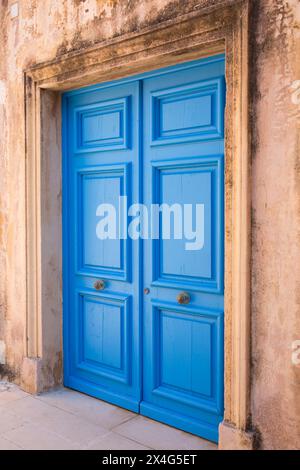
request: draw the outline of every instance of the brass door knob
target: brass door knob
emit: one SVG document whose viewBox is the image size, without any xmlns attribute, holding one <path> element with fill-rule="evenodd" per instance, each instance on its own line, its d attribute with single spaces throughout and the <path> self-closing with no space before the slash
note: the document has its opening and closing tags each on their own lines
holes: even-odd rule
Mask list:
<svg viewBox="0 0 300 470">
<path fill-rule="evenodd" d="M 189 293 L 185 292 L 183 292 L 177 295 L 177 302 L 180 304 L 189 304 L 190 300 L 190 297 Z"/>
<path fill-rule="evenodd" d="M 105 284 L 104 280 L 97 280 L 94 284 L 94 288 L 97 290 L 103 290 L 105 288 Z"/>
</svg>

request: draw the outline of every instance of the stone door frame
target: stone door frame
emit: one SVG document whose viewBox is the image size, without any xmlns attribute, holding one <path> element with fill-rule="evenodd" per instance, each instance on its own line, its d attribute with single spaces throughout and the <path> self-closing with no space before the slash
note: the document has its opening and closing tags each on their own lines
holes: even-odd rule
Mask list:
<svg viewBox="0 0 300 470">
<path fill-rule="evenodd" d="M 61 218 L 61 92 L 68 90 L 128 76 L 220 53 L 226 53 L 226 73 L 227 91 L 226 96 L 225 171 L 225 416 L 220 428 L 220 448 L 253 448 L 253 434 L 248 430 L 250 411 L 250 245 L 251 220 L 249 116 L 248 93 L 248 24 L 249 8 L 247 0 L 227 0 L 217 6 L 190 13 L 145 29 L 106 41 L 80 51 L 66 54 L 52 61 L 36 65 L 24 71 L 25 91 L 26 163 L 26 221 L 27 298 L 26 335 L 21 380 L 23 388 L 33 393 L 55 386 L 62 381 L 62 253 Z"/>
</svg>

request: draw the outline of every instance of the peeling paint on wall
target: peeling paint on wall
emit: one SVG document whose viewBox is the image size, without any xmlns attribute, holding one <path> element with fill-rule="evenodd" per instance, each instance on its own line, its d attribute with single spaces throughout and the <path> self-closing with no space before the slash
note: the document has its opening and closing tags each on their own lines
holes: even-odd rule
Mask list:
<svg viewBox="0 0 300 470">
<path fill-rule="evenodd" d="M 5 364 L 6 362 L 6 349 L 5 342 L 2 340 L 0 340 L 0 364 Z"/>
</svg>

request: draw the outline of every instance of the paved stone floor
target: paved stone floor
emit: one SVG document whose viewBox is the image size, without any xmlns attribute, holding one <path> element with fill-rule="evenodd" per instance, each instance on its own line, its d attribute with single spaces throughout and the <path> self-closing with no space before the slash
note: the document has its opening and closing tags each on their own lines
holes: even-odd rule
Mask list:
<svg viewBox="0 0 300 470">
<path fill-rule="evenodd" d="M 64 388 L 35 396 L 29 395 L 14 385 L 6 382 L 0 382 L 0 450 L 17 449 L 77 449 L 132 450 L 145 449 L 212 450 L 217 448 L 215 444 L 197 437 L 104 402 L 74 391 Z"/>
</svg>

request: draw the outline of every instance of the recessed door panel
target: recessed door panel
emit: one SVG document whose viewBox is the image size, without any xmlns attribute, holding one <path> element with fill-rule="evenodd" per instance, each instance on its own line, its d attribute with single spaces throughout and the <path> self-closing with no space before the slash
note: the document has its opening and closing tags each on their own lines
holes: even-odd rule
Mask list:
<svg viewBox="0 0 300 470">
<path fill-rule="evenodd" d="M 108 369 L 121 369 L 122 361 L 122 344 L 124 340 L 124 332 L 121 325 L 124 320 L 122 318 L 122 310 L 118 307 L 114 305 L 104 305 L 103 303 L 87 300 L 84 305 L 82 313 L 82 335 L 80 339 L 84 345 L 83 352 L 83 361 L 92 363 Z"/>
<path fill-rule="evenodd" d="M 208 140 L 223 137 L 224 129 L 224 122 L 222 109 L 224 94 L 224 77 L 222 76 L 209 80 L 203 80 L 199 77 L 198 81 L 181 85 L 158 90 L 150 91 L 150 96 L 152 101 L 150 110 L 152 122 L 152 145 L 157 145 L 195 141 Z"/>
<path fill-rule="evenodd" d="M 205 412 L 208 408 L 215 414 L 222 412 L 222 398 L 219 392 L 219 378 L 218 374 L 222 359 L 222 346 L 223 312 L 219 310 L 205 310 L 199 307 L 183 308 L 170 303 L 165 303 L 154 300 L 152 310 L 152 320 L 151 345 L 154 375 L 153 392 L 155 396 L 178 401 L 201 409 Z"/>
<path fill-rule="evenodd" d="M 77 238 L 76 243 L 78 250 L 78 272 L 94 275 L 109 277 L 119 279 L 129 280 L 131 271 L 129 261 L 130 240 L 119 238 L 121 206 L 120 200 L 125 197 L 130 201 L 130 189 L 129 184 L 131 163 L 108 165 L 102 164 L 96 167 L 81 168 L 76 172 L 78 201 L 77 208 Z M 107 226 L 106 221 L 111 214 L 112 218 L 111 224 Z"/>
<path fill-rule="evenodd" d="M 209 157 L 205 155 L 197 157 L 159 161 L 152 161 L 153 189 L 152 202 L 163 208 L 160 215 L 159 227 L 160 239 L 153 241 L 153 284 L 157 286 L 171 285 L 194 290 L 199 289 L 209 292 L 222 292 L 223 287 L 222 282 L 222 235 L 220 230 L 222 226 L 222 191 L 223 169 L 223 155 L 218 155 Z"/>
<path fill-rule="evenodd" d="M 130 129 L 132 116 L 131 109 L 131 95 L 113 100 L 106 100 L 99 102 L 84 104 L 76 108 L 75 117 L 75 122 L 77 125 L 77 135 L 75 149 L 77 151 L 89 151 L 93 150 L 102 151 L 125 149 L 129 147 L 130 143 Z"/>
<path fill-rule="evenodd" d="M 130 353 L 131 349 L 130 340 L 130 329 L 132 313 L 130 305 L 130 298 L 125 296 L 121 297 L 111 294 L 111 297 L 100 295 L 94 295 L 87 292 L 78 292 L 77 299 L 78 320 L 75 325 L 77 339 L 76 344 L 76 356 L 77 360 L 75 366 L 79 371 L 91 376 L 95 375 L 112 381 L 130 383 L 132 363 Z"/>
</svg>

